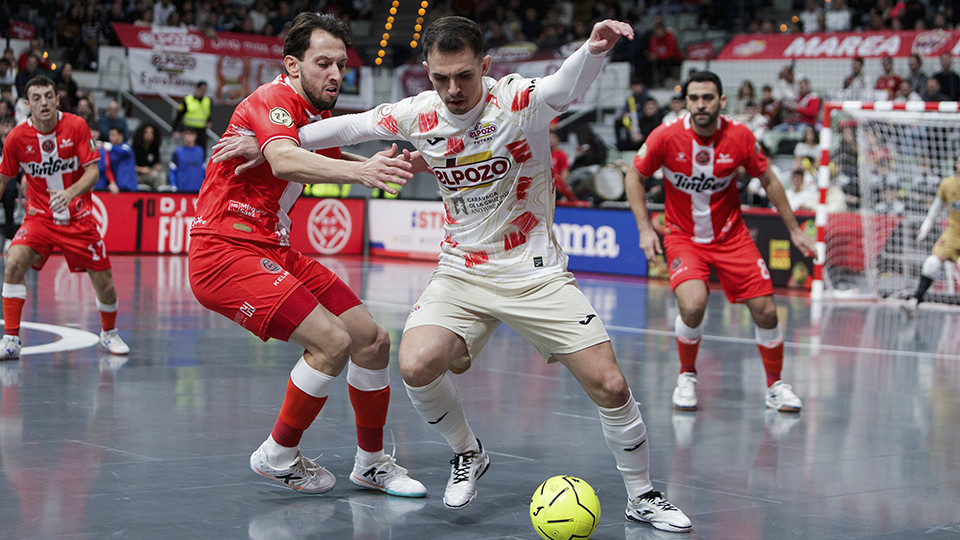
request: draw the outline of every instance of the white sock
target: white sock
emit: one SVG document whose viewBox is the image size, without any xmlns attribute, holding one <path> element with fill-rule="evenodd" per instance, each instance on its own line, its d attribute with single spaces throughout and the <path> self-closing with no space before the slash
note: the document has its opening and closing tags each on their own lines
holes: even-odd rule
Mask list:
<svg viewBox="0 0 960 540">
<path fill-rule="evenodd" d="M 683 321 L 680 315 L 678 314 L 675 319 L 675 333 L 678 339 L 679 339 L 685 343 L 692 344 L 699 342 L 702 336 L 703 330 L 703 321 L 698 327 L 694 328 L 687 326 Z"/>
<path fill-rule="evenodd" d="M 758 345 L 767 348 L 773 348 L 783 344 L 784 339 L 781 325 L 778 323 L 773 329 L 764 329 L 755 325 L 755 337 Z"/>
<path fill-rule="evenodd" d="M 268 464 L 276 468 L 286 468 L 293 464 L 297 457 L 299 452 L 299 447 L 285 447 L 280 445 L 273 439 L 271 434 L 261 446 Z"/>
<path fill-rule="evenodd" d="M 608 408 L 598 407 L 604 436 L 608 446 L 612 452 L 627 489 L 628 498 L 632 499 L 653 489 L 650 479 L 649 469 L 650 455 L 646 432 L 639 408 L 631 393 L 630 399 L 623 405 L 616 408 Z"/>
<path fill-rule="evenodd" d="M 460 453 L 480 450 L 474 434 L 466 421 L 461 400 L 457 389 L 452 380 L 444 373 L 434 381 L 422 387 L 411 387 L 405 383 L 405 387 L 414 407 L 423 419 L 434 429 L 441 434 L 455 452 Z"/>
<path fill-rule="evenodd" d="M 377 462 L 385 453 L 382 449 L 376 452 L 365 451 L 358 446 L 356 454 L 356 460 L 361 467 L 369 466 Z"/>
</svg>

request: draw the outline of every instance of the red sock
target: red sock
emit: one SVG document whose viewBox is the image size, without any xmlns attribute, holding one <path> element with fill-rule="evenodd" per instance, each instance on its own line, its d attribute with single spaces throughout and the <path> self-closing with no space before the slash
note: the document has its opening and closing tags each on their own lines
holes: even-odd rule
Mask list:
<svg viewBox="0 0 960 540">
<path fill-rule="evenodd" d="M 758 347 L 767 377 L 767 385 L 768 387 L 781 378 L 781 374 L 783 361 L 784 346 L 782 340 L 777 346 L 768 348 L 758 344 Z"/>
<path fill-rule="evenodd" d="M 25 298 L 3 297 L 4 332 L 6 335 L 19 336 L 20 323 L 22 316 L 22 312 L 25 302 Z"/>
<path fill-rule="evenodd" d="M 298 446 L 303 433 L 312 423 L 326 402 L 328 396 L 318 397 L 313 397 L 299 389 L 290 378 L 288 382 L 284 401 L 271 435 L 278 444 L 285 447 L 294 447 Z"/>
<path fill-rule="evenodd" d="M 369 452 L 378 452 L 383 450 L 383 429 L 386 422 L 390 395 L 390 387 L 371 391 L 360 390 L 348 384 L 348 391 L 355 414 L 357 430 L 358 446 L 363 450 Z"/>
<path fill-rule="evenodd" d="M 116 328 L 117 311 L 108 312 L 100 310 L 101 326 L 103 330 L 111 330 Z"/>
<path fill-rule="evenodd" d="M 683 373 L 688 372 L 696 373 L 696 369 L 695 365 L 699 347 L 700 338 L 692 342 L 678 337 L 676 339 L 681 368 L 679 372 Z"/>
</svg>

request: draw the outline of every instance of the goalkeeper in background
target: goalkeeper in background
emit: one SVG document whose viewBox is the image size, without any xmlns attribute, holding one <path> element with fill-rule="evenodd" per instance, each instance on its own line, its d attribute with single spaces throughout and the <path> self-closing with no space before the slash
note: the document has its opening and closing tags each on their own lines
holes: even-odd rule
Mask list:
<svg viewBox="0 0 960 540">
<path fill-rule="evenodd" d="M 918 306 L 935 279 L 940 269 L 947 260 L 956 262 L 960 253 L 960 176 L 960 155 L 954 165 L 956 174 L 945 178 L 940 183 L 937 194 L 926 217 L 919 230 L 917 237 L 918 241 L 923 239 L 928 233 L 944 209 L 948 211 L 948 222 L 946 228 L 934 246 L 931 255 L 926 258 L 922 266 L 920 278 L 915 292 L 902 307 L 910 318 L 916 317 L 918 313 Z"/>
</svg>

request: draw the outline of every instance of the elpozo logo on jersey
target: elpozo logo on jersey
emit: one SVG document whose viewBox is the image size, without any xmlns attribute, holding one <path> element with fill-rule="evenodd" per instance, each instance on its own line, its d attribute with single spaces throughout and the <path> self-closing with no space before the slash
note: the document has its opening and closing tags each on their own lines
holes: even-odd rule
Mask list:
<svg viewBox="0 0 960 540">
<path fill-rule="evenodd" d="M 503 178 L 510 170 L 511 164 L 509 159 L 502 157 L 491 157 L 491 151 L 447 160 L 448 166 L 444 167 L 435 167 L 433 171 L 439 182 L 444 186 L 452 190 L 476 187 L 492 183 Z"/>
<path fill-rule="evenodd" d="M 474 127 L 474 128 L 467 133 L 468 137 L 477 142 L 479 142 L 491 138 L 498 130 L 498 126 L 495 122 L 478 123 Z"/>
</svg>

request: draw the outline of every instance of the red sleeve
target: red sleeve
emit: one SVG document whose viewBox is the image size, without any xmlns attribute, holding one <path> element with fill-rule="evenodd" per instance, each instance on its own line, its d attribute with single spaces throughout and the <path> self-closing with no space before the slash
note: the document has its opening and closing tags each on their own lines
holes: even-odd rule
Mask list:
<svg viewBox="0 0 960 540">
<path fill-rule="evenodd" d="M 303 105 L 294 100 L 299 98 L 291 91 L 283 85 L 267 85 L 255 92 L 247 99 L 244 111 L 244 119 L 249 127 L 255 134 L 262 150 L 268 143 L 278 139 L 284 138 L 292 140 L 299 146 L 300 142 L 297 130 L 299 126 L 306 124 L 303 111 Z"/>
<path fill-rule="evenodd" d="M 645 177 L 651 177 L 657 169 L 661 167 L 662 163 L 662 155 L 660 149 L 660 143 L 663 138 L 662 134 L 666 126 L 659 126 L 649 135 L 633 159 L 634 166 L 641 175 Z"/>
<path fill-rule="evenodd" d="M 88 126 L 80 117 L 76 117 L 76 119 L 73 123 L 74 127 L 74 134 L 77 156 L 82 167 L 98 161 L 100 157 L 96 147 L 96 143 L 92 139 L 91 133 Z"/>
<path fill-rule="evenodd" d="M 14 179 L 19 171 L 20 165 L 16 154 L 17 142 L 17 133 L 11 131 L 8 136 L 2 150 L 2 161 L 0 161 L 0 174 Z"/>
<path fill-rule="evenodd" d="M 760 146 L 751 130 L 745 126 L 740 125 L 738 131 L 738 136 L 742 142 L 739 146 L 744 149 L 745 155 L 741 163 L 751 177 L 760 177 L 766 170 L 768 166 L 768 160 L 761 151 Z"/>
<path fill-rule="evenodd" d="M 805 100 L 803 106 L 797 109 L 797 112 L 805 116 L 812 117 L 818 115 L 820 108 L 820 98 L 816 95 L 812 95 L 809 99 Z"/>
</svg>

